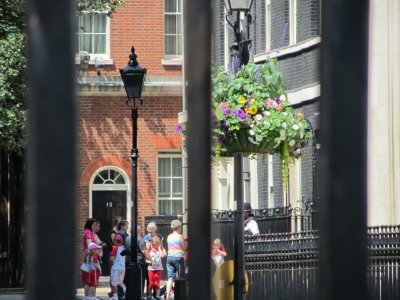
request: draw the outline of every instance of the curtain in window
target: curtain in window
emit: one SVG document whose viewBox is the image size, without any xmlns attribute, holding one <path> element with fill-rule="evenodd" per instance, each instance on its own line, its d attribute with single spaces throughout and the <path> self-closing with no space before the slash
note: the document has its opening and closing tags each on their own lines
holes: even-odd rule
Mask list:
<svg viewBox="0 0 400 300">
<path fill-rule="evenodd" d="M 92 54 L 106 54 L 107 20 L 107 16 L 104 14 L 87 14 L 79 17 L 78 39 L 79 47 L 79 51 L 86 51 Z"/>
</svg>

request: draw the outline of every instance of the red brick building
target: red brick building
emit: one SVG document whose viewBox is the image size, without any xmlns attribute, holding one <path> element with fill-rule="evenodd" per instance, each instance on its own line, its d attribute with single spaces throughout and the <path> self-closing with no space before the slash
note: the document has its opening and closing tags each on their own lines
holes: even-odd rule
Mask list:
<svg viewBox="0 0 400 300">
<path fill-rule="evenodd" d="M 93 217 L 101 221 L 101 236 L 104 242 L 112 225 L 113 216 L 121 215 L 130 221 L 131 177 L 131 167 L 130 150 L 132 146 L 132 133 L 131 110 L 125 105 L 126 95 L 118 70 L 127 64 L 131 46 L 134 45 L 140 66 L 147 68 L 147 77 L 142 95 L 143 105 L 139 107 L 138 132 L 138 224 L 142 226 L 143 232 L 144 217 L 149 215 L 182 214 L 184 209 L 181 146 L 181 136 L 175 132 L 178 114 L 182 109 L 182 12 L 180 0 L 151 0 L 145 1 L 125 0 L 125 5 L 121 7 L 109 18 L 105 14 L 89 13 L 78 20 L 77 68 L 79 73 L 78 82 L 79 95 L 78 100 L 78 179 L 77 244 L 77 257 L 81 258 L 81 237 L 83 226 L 87 218 Z M 78 58 L 84 54 L 90 54 L 88 66 L 84 60 Z"/>
</svg>

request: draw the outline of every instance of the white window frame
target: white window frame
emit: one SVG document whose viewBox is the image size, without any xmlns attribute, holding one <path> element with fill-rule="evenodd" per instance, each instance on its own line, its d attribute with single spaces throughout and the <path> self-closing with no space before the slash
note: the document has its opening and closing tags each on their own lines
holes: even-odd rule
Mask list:
<svg viewBox="0 0 400 300">
<path fill-rule="evenodd" d="M 184 199 L 185 191 L 184 170 L 182 169 L 182 176 L 180 177 L 172 177 L 172 173 L 170 179 L 176 178 L 181 178 L 182 180 L 182 196 L 178 198 L 179 197 L 172 197 L 172 193 L 170 198 L 163 198 L 159 196 L 159 163 L 159 159 L 162 158 L 180 158 L 182 162 L 182 166 L 183 168 L 183 157 L 181 152 L 165 151 L 160 151 L 157 156 L 156 179 L 157 177 L 156 191 L 157 199 L 156 208 L 157 214 L 160 214 L 159 206 L 159 202 L 162 201 L 168 201 L 171 203 L 172 200 L 179 200 L 179 198 L 182 202 L 182 214 L 184 214 L 185 210 L 185 206 Z M 171 194 L 172 192 L 172 179 L 171 181 Z M 171 170 L 172 172 L 172 167 Z"/>
<path fill-rule="evenodd" d="M 167 12 L 165 11 L 166 3 L 167 0 L 163 0 L 163 6 L 164 4 L 163 11 L 164 9 L 163 16 L 163 26 L 164 24 L 163 31 L 163 39 L 164 55 L 164 59 L 162 60 L 162 64 L 165 65 L 171 65 L 182 64 L 182 61 L 183 53 L 179 54 L 166 54 L 166 36 L 172 34 L 166 34 L 165 31 L 165 16 L 168 15 L 176 15 L 176 16 L 180 15 L 181 25 L 182 31 L 180 35 L 180 37 L 182 45 L 182 52 L 184 51 L 183 46 L 184 48 L 183 42 L 184 44 L 183 37 L 183 12 L 182 14 L 183 9 L 183 5 L 182 0 L 177 0 L 180 4 L 181 11 L 179 13 L 178 11 L 174 12 Z M 179 34 L 175 33 L 176 36 L 179 36 Z"/>
<path fill-rule="evenodd" d="M 271 43 L 272 25 L 272 20 L 271 9 L 272 5 L 271 4 L 271 0 L 265 0 L 265 31 L 266 37 L 265 52 L 269 52 L 271 49 Z"/>
<path fill-rule="evenodd" d="M 104 63 L 106 64 L 111 63 L 106 59 L 110 59 L 110 17 L 106 16 L 106 47 L 106 51 L 104 54 L 90 53 L 89 52 L 90 57 L 90 61 L 89 64 L 93 64 L 95 63 L 95 59 L 96 57 L 100 58 L 105 59 Z M 79 23 L 79 18 L 82 16 L 78 16 L 77 33 L 76 33 L 78 37 L 77 39 L 78 47 L 78 53 L 75 54 L 78 58 L 79 61 L 79 52 L 81 51 L 79 48 L 79 30 L 80 32 Z M 95 13 L 87 13 L 84 15 L 100 14 L 104 14 L 106 13 L 97 12 Z"/>
<path fill-rule="evenodd" d="M 289 45 L 293 45 L 297 43 L 297 0 L 289 0 Z"/>
</svg>

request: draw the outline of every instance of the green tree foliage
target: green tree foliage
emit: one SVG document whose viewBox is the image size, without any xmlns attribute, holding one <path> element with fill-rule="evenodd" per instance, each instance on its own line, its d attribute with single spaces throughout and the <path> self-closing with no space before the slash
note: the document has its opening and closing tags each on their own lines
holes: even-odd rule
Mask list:
<svg viewBox="0 0 400 300">
<path fill-rule="evenodd" d="M 25 146 L 26 135 L 25 132 L 27 114 L 24 102 L 27 90 L 25 78 L 26 64 L 26 45 L 25 30 L 26 26 L 25 17 L 25 11 L 26 5 L 25 0 L 4 0 L 0 2 L 0 146 L 10 152 L 20 153 Z"/>
<path fill-rule="evenodd" d="M 124 4 L 124 0 L 77 0 L 77 15 L 81 14 L 97 12 L 106 12 L 110 17 L 114 11 L 120 6 Z"/>
<path fill-rule="evenodd" d="M 11 153 L 21 153 L 26 145 L 26 131 L 27 111 L 24 101 L 27 93 L 26 78 L 26 21 L 25 17 L 26 7 L 26 0 L 1 0 L 0 3 L 0 147 Z M 117 7 L 124 4 L 124 0 L 76 0 L 76 8 L 77 14 L 100 12 L 106 12 L 110 17 Z"/>
</svg>

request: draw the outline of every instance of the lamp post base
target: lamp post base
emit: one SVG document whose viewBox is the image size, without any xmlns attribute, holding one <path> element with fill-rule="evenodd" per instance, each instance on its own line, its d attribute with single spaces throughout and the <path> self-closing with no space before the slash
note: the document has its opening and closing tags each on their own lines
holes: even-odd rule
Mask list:
<svg viewBox="0 0 400 300">
<path fill-rule="evenodd" d="M 127 265 L 126 270 L 126 275 L 125 273 L 126 278 L 125 283 L 126 281 L 126 300 L 142 300 L 142 275 L 140 266 L 137 263 L 131 262 Z"/>
</svg>

